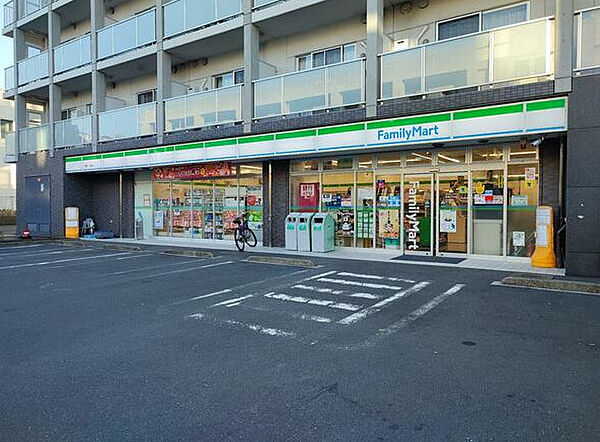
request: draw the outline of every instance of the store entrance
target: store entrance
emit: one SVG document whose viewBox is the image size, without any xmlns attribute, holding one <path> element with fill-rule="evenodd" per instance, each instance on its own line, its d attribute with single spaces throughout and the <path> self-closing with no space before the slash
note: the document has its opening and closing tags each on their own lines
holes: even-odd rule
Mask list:
<svg viewBox="0 0 600 442">
<path fill-rule="evenodd" d="M 403 249 L 406 255 L 437 255 L 442 256 L 466 254 L 468 250 L 469 187 L 468 172 L 462 173 L 443 173 L 409 174 L 404 175 L 403 186 L 402 220 L 403 232 Z"/>
</svg>

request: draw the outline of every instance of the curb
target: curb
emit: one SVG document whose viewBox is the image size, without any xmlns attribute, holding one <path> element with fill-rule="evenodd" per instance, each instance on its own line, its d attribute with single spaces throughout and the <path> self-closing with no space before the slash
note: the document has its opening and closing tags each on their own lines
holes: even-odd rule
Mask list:
<svg viewBox="0 0 600 442">
<path fill-rule="evenodd" d="M 114 250 L 127 251 L 141 251 L 143 247 L 137 246 L 124 245 L 110 244 L 105 244 L 101 247 L 104 249 Z"/>
<path fill-rule="evenodd" d="M 569 292 L 575 292 L 591 294 L 600 294 L 600 283 L 591 283 L 578 281 L 549 279 L 510 276 L 503 279 L 501 282 L 504 285 L 519 287 L 535 288 L 542 289 L 555 290 Z"/>
<path fill-rule="evenodd" d="M 252 255 L 245 260 L 247 262 L 260 263 L 264 264 L 285 265 L 289 266 L 302 267 L 313 268 L 317 266 L 313 261 L 306 259 L 279 257 L 256 255 Z"/>
<path fill-rule="evenodd" d="M 173 250 L 166 250 L 159 253 L 167 255 L 184 256 L 188 256 L 204 258 L 212 258 L 214 257 L 213 253 L 207 251 L 183 249 L 179 250 L 175 249 Z"/>
</svg>

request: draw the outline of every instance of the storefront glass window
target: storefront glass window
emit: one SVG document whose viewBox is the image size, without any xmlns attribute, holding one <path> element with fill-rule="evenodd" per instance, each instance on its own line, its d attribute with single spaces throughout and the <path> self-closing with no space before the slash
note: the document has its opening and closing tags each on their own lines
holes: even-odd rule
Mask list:
<svg viewBox="0 0 600 442">
<path fill-rule="evenodd" d="M 323 174 L 322 205 L 324 211 L 328 211 L 333 215 L 336 222 L 336 246 L 341 246 L 350 247 L 354 246 L 354 232 L 355 228 L 354 209 L 354 171 L 347 173 Z"/>
<path fill-rule="evenodd" d="M 153 199 L 154 197 L 153 207 L 154 213 L 153 228 L 155 236 L 169 236 L 170 232 L 171 215 L 170 198 L 170 182 L 153 182 Z"/>
<path fill-rule="evenodd" d="M 172 235 L 180 237 L 189 236 L 191 231 L 191 182 L 172 181 Z"/>
<path fill-rule="evenodd" d="M 539 172 L 538 163 L 520 165 L 508 165 L 508 210 L 507 221 L 508 225 L 507 244 L 507 252 L 508 256 L 514 256 L 527 257 L 531 256 L 535 248 L 535 229 L 536 211 L 539 201 Z"/>
<path fill-rule="evenodd" d="M 213 209 L 213 182 L 209 180 L 199 181 L 193 181 L 192 190 L 193 197 L 192 202 L 192 233 L 195 238 L 213 239 L 212 223 Z M 207 221 L 211 222 L 211 229 L 206 229 Z"/>
<path fill-rule="evenodd" d="M 423 166 L 428 166 L 432 164 L 432 160 L 433 156 L 431 151 L 419 151 L 415 152 L 408 152 L 406 162 L 406 167 Z"/>
<path fill-rule="evenodd" d="M 233 179 L 219 179 L 215 181 L 214 199 L 215 203 L 214 212 L 214 219 L 215 239 L 220 239 L 233 240 L 234 236 L 234 232 L 237 226 L 233 222 L 238 215 L 239 211 L 239 203 L 237 180 Z"/>
<path fill-rule="evenodd" d="M 409 253 L 414 252 L 427 253 L 431 253 L 433 248 L 433 226 L 432 222 L 433 206 L 433 176 L 430 174 L 421 174 L 417 175 L 404 175 L 404 182 L 403 201 L 404 211 L 403 215 L 404 239 L 404 250 Z"/>
<path fill-rule="evenodd" d="M 373 172 L 357 173 L 356 210 L 356 246 L 362 248 L 369 248 L 373 247 L 374 209 L 374 205 L 375 195 L 373 179 Z"/>
<path fill-rule="evenodd" d="M 472 149 L 472 161 L 475 162 L 498 161 L 503 161 L 504 159 L 503 146 L 489 146 L 491 147 L 475 148 Z"/>
<path fill-rule="evenodd" d="M 372 169 L 373 167 L 373 156 L 371 155 L 361 155 L 363 156 L 358 156 L 356 160 L 357 162 L 358 169 L 361 170 Z"/>
<path fill-rule="evenodd" d="M 401 152 L 390 152 L 388 153 L 381 153 L 377 155 L 377 168 L 400 168 L 402 164 L 401 156 Z"/>
<path fill-rule="evenodd" d="M 451 149 L 447 150 L 442 150 L 437 153 L 437 160 L 439 165 L 443 165 L 450 166 L 457 164 L 464 164 L 466 161 L 466 150 L 462 149 Z"/>
<path fill-rule="evenodd" d="M 325 159 L 323 163 L 323 170 L 334 170 L 353 169 L 353 157 L 339 157 L 341 158 Z"/>
<path fill-rule="evenodd" d="M 319 175 L 303 175 L 301 176 L 292 176 L 290 181 L 291 197 L 290 199 L 291 203 L 290 212 L 318 212 L 319 208 L 320 192 Z"/>
<path fill-rule="evenodd" d="M 319 160 L 302 160 L 300 161 L 291 161 L 291 168 L 292 172 L 302 172 L 319 171 Z"/>
<path fill-rule="evenodd" d="M 376 247 L 381 248 L 400 249 L 400 243 L 401 225 L 400 221 L 401 215 L 401 175 L 378 175 L 376 181 L 376 207 L 377 211 L 376 236 Z"/>
<path fill-rule="evenodd" d="M 254 175 L 256 176 L 242 176 L 240 179 L 240 210 L 248 212 L 248 222 L 250 229 L 252 229 L 256 235 L 259 242 L 262 242 L 263 236 L 263 189 L 262 176 Z"/>
<path fill-rule="evenodd" d="M 520 160 L 526 160 L 537 159 L 538 152 L 537 148 L 528 143 L 520 143 L 522 144 L 511 145 L 510 148 L 510 153 L 509 153 L 511 161 Z"/>
<path fill-rule="evenodd" d="M 467 253 L 468 206 L 469 193 L 468 190 L 468 174 L 438 174 L 438 180 L 439 192 L 438 229 L 439 235 L 438 239 L 439 251 L 443 253 Z"/>
<path fill-rule="evenodd" d="M 504 174 L 502 170 L 490 170 L 488 171 L 473 171 L 472 176 L 472 221 L 473 253 L 483 255 L 493 255 L 498 256 L 502 255 L 503 214 L 504 200 Z"/>
</svg>

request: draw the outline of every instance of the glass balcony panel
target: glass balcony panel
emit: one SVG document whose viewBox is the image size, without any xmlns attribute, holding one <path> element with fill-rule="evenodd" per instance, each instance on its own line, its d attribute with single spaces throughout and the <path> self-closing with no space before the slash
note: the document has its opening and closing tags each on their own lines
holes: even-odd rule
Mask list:
<svg viewBox="0 0 600 442">
<path fill-rule="evenodd" d="M 116 24 L 114 27 L 114 38 L 113 43 L 114 51 L 114 55 L 127 51 L 136 47 L 137 46 L 136 19 L 132 19 Z"/>
<path fill-rule="evenodd" d="M 91 143 L 92 119 L 91 115 L 84 116 L 55 122 L 55 147 L 59 147 L 76 146 Z"/>
<path fill-rule="evenodd" d="M 168 36 L 174 35 L 183 32 L 185 29 L 185 1 L 179 0 L 170 3 L 164 6 L 165 35 Z"/>
<path fill-rule="evenodd" d="M 349 63 L 345 63 L 329 67 L 329 79 L 328 81 L 330 94 L 329 95 L 329 107 L 337 107 L 350 105 L 360 103 L 364 101 L 363 87 L 364 81 L 364 65 L 362 60 L 358 60 Z"/>
<path fill-rule="evenodd" d="M 236 87 L 218 89 L 216 90 L 217 100 L 216 98 L 217 108 L 217 123 L 223 123 L 239 121 L 242 119 L 241 114 L 241 86 L 234 86 Z"/>
<path fill-rule="evenodd" d="M 137 36 L 137 47 L 149 44 L 156 40 L 156 34 L 155 11 L 153 10 L 146 13 L 139 15 L 136 20 L 137 24 L 136 34 Z"/>
<path fill-rule="evenodd" d="M 209 23 L 215 20 L 216 16 L 215 4 L 213 0 L 207 0 L 203 2 L 202 7 L 198 7 L 194 1 L 186 0 L 186 5 L 185 11 L 186 17 L 186 28 L 187 30 L 199 27 Z"/>
<path fill-rule="evenodd" d="M 283 78 L 281 77 L 272 78 L 263 80 L 254 83 L 255 101 L 255 118 L 262 118 L 275 115 L 280 115 L 283 113 L 282 104 L 282 86 Z"/>
<path fill-rule="evenodd" d="M 480 34 L 453 40 L 425 47 L 425 54 L 426 76 L 425 81 L 427 93 L 436 91 L 456 89 L 471 86 L 476 86 L 488 83 L 489 75 L 489 36 L 485 34 Z M 453 54 L 449 58 L 447 54 Z"/>
<path fill-rule="evenodd" d="M 165 130 L 168 132 L 186 129 L 186 96 L 165 100 Z"/>
<path fill-rule="evenodd" d="M 326 69 L 305 70 L 300 73 L 283 77 L 284 85 L 284 113 L 294 113 L 324 108 L 328 106 L 325 90 L 325 79 Z"/>
<path fill-rule="evenodd" d="M 20 129 L 19 132 L 19 147 L 20 153 L 28 153 L 46 150 L 49 148 L 49 134 L 48 125 L 47 124 L 39 126 Z"/>
<path fill-rule="evenodd" d="M 217 3 L 217 11 L 216 15 L 217 19 L 227 18 L 241 13 L 241 0 L 217 0 L 216 5 Z"/>
<path fill-rule="evenodd" d="M 596 10 L 586 11 L 581 14 L 581 48 L 578 49 L 581 51 L 580 57 L 581 65 L 578 67 L 583 69 L 600 66 L 600 9 L 594 9 Z"/>
<path fill-rule="evenodd" d="M 13 157 L 13 158 L 17 156 L 16 145 L 16 136 L 14 132 L 11 132 L 6 134 L 5 144 L 6 150 L 5 148 L 6 156 L 9 157 Z"/>
<path fill-rule="evenodd" d="M 421 47 L 382 55 L 382 74 L 381 72 L 382 89 L 381 94 L 383 99 L 415 95 L 423 93 L 421 82 Z"/>
<path fill-rule="evenodd" d="M 135 137 L 137 133 L 136 122 L 137 124 L 137 114 L 136 109 L 134 106 L 125 108 L 119 110 L 119 112 L 114 112 L 113 116 L 114 120 L 115 139 L 131 138 Z"/>
<path fill-rule="evenodd" d="M 57 47 L 54 51 L 54 65 L 55 73 L 59 73 L 90 63 L 91 59 L 91 39 L 89 35 L 84 36 L 79 38 L 65 43 Z"/>
<path fill-rule="evenodd" d="M 105 58 L 110 56 L 113 52 L 113 27 L 102 29 L 97 33 L 98 57 L 100 59 Z"/>
<path fill-rule="evenodd" d="M 137 119 L 136 124 L 139 132 L 135 136 L 141 136 L 150 135 L 156 133 L 156 104 L 155 102 L 137 106 Z"/>
<path fill-rule="evenodd" d="M 19 0 L 19 18 L 22 18 L 26 16 L 39 10 L 48 4 L 48 0 Z"/>
<path fill-rule="evenodd" d="M 282 0 L 254 0 L 254 7 L 256 8 L 261 7 L 267 5 L 271 3 L 274 3 Z"/>
<path fill-rule="evenodd" d="M 14 89 L 14 66 L 10 66 L 6 68 L 5 69 L 5 89 L 10 90 Z"/>
<path fill-rule="evenodd" d="M 213 90 L 209 93 L 202 93 L 191 95 L 187 97 L 186 123 L 186 127 L 202 127 L 216 124 L 217 119 L 216 112 L 216 95 Z"/>
<path fill-rule="evenodd" d="M 99 135 L 100 141 L 108 141 L 112 140 L 137 137 L 156 133 L 156 103 L 148 103 L 141 105 L 127 107 L 109 111 L 103 112 L 98 115 L 99 120 Z"/>
<path fill-rule="evenodd" d="M 15 21 L 14 18 L 14 1 L 10 1 L 5 4 L 4 5 L 3 9 L 4 13 L 4 26 L 7 26 L 11 24 Z"/>
<path fill-rule="evenodd" d="M 101 59 L 128 51 L 145 45 L 154 42 L 156 34 L 155 17 L 155 10 L 151 10 L 147 12 L 133 17 L 102 29 L 98 33 L 98 58 Z"/>
<path fill-rule="evenodd" d="M 493 60 L 494 69 L 493 76 L 494 82 L 510 81 L 524 78 L 549 74 L 546 61 L 548 54 L 546 38 L 546 31 L 547 21 L 543 20 L 494 31 Z"/>
<path fill-rule="evenodd" d="M 48 77 L 48 52 L 46 51 L 18 62 L 18 67 L 19 85 L 22 85 Z"/>
</svg>

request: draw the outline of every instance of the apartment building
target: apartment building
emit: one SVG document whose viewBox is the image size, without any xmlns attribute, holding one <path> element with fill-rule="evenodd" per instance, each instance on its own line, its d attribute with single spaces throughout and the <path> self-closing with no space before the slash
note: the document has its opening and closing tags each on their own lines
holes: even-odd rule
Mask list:
<svg viewBox="0 0 600 442">
<path fill-rule="evenodd" d="M 7 69 L 5 98 L 15 100 L 15 133 L 8 157 L 18 163 L 18 225 L 38 235 L 63 235 L 65 206 L 75 206 L 95 218 L 100 228 L 125 236 L 168 237 L 191 241 L 232 241 L 233 219 L 241 209 L 249 212 L 251 225 L 265 246 L 283 247 L 286 215 L 291 211 L 328 211 L 336 218 L 336 246 L 454 257 L 493 256 L 526 261 L 534 248 L 537 206 L 554 208 L 555 246 L 569 274 L 600 275 L 599 172 L 600 58 L 600 0 L 580 0 L 171 0 L 15 0 L 6 2 L 3 34 L 13 38 L 16 66 Z M 42 108 L 40 124 L 31 124 L 30 110 Z"/>
<path fill-rule="evenodd" d="M 16 210 L 16 164 L 8 164 L 4 162 L 6 154 L 6 137 L 12 137 L 13 129 L 13 121 L 14 117 L 13 102 L 0 97 L 0 210 Z M 0 88 L 0 95 L 4 91 Z"/>
</svg>

